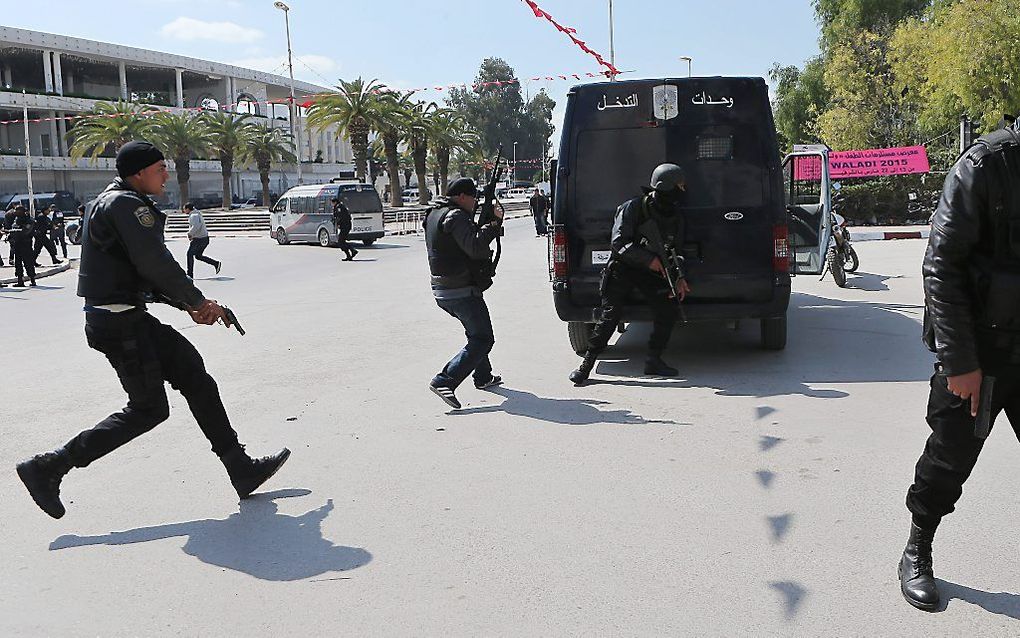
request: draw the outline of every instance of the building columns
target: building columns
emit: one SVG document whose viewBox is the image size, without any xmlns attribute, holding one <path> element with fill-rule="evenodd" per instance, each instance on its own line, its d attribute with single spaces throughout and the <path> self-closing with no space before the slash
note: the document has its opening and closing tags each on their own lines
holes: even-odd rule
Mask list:
<svg viewBox="0 0 1020 638">
<path fill-rule="evenodd" d="M 175 69 L 176 91 L 176 104 L 178 108 L 184 108 L 183 82 L 182 77 L 182 70 L 178 68 Z"/>
<path fill-rule="evenodd" d="M 58 136 L 60 156 L 65 157 L 69 156 L 69 152 L 67 146 L 67 130 L 65 116 L 65 112 L 58 112 L 58 118 L 57 122 Z"/>
<path fill-rule="evenodd" d="M 128 90 L 126 72 L 126 64 L 124 61 L 120 61 L 118 65 L 121 94 L 121 99 L 128 100 Z"/>
<path fill-rule="evenodd" d="M 57 94 L 62 96 L 64 95 L 61 62 L 61 54 L 58 52 L 52 52 L 53 70 L 53 75 L 54 89 Z"/>
<path fill-rule="evenodd" d="M 54 87 L 51 63 L 51 51 L 43 51 L 42 53 L 44 74 L 44 86 L 46 92 L 54 92 Z"/>
<path fill-rule="evenodd" d="M 58 135 L 58 128 L 56 119 L 57 115 L 56 111 L 47 111 L 50 139 L 49 149 L 51 158 L 60 156 L 60 145 Z"/>
<path fill-rule="evenodd" d="M 225 76 L 224 80 L 225 96 L 225 103 L 222 110 L 235 111 L 234 104 L 234 97 L 233 95 L 234 91 L 233 78 L 230 76 Z"/>
</svg>

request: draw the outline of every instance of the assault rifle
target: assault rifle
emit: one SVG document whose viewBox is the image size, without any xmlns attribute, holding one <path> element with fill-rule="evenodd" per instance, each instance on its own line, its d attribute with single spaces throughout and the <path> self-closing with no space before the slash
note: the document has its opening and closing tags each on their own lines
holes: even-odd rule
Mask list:
<svg viewBox="0 0 1020 638">
<path fill-rule="evenodd" d="M 679 293 L 678 281 L 684 277 L 684 259 L 677 254 L 675 246 L 670 245 L 666 247 L 667 253 L 667 262 L 664 266 L 665 274 L 672 296 L 677 302 L 682 322 L 687 323 L 686 314 L 683 305 L 683 301 Z"/>
<path fill-rule="evenodd" d="M 503 207 L 498 201 L 495 194 L 496 188 L 503 172 L 501 164 L 502 154 L 501 144 L 498 148 L 494 166 L 490 179 L 483 188 L 481 197 L 478 207 L 478 222 L 480 226 L 496 220 L 495 206 Z M 501 244 L 500 235 L 504 234 L 501 227 L 496 239 L 496 249 L 492 263 L 492 274 L 494 275 L 501 256 Z"/>
</svg>

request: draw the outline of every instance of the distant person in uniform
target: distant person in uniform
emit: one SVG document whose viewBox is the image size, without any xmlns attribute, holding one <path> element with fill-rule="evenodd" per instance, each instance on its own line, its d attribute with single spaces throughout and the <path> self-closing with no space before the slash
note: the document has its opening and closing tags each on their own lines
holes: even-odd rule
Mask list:
<svg viewBox="0 0 1020 638">
<path fill-rule="evenodd" d="M 529 207 L 534 218 L 534 222 L 536 230 L 536 236 L 542 236 L 547 234 L 548 230 L 548 218 L 549 200 L 545 197 L 540 189 L 536 188 L 533 195 L 529 201 Z"/>
<path fill-rule="evenodd" d="M 45 248 L 49 254 L 53 265 L 62 264 L 62 260 L 58 259 L 55 246 L 50 237 L 50 233 L 52 230 L 52 222 L 46 210 L 38 210 L 34 222 L 33 233 L 35 241 L 35 246 L 33 256 L 33 264 L 39 268 L 38 258 L 43 248 Z"/>
<path fill-rule="evenodd" d="M 52 227 L 50 233 L 50 239 L 55 245 L 59 242 L 62 252 L 63 258 L 67 259 L 66 225 L 64 213 L 57 209 L 56 205 L 50 205 L 49 209 Z"/>
<path fill-rule="evenodd" d="M 19 204 L 15 209 L 8 232 L 10 241 L 14 252 L 15 272 L 18 287 L 24 287 L 24 276 L 27 275 L 32 287 L 36 286 L 35 255 L 33 247 L 34 222 L 28 211 Z"/>
<path fill-rule="evenodd" d="M 338 240 L 338 245 L 342 249 L 346 256 L 343 261 L 352 261 L 359 252 L 347 242 L 352 229 L 353 223 L 351 213 L 345 204 L 338 198 L 334 197 L 331 201 L 333 207 L 332 216 L 336 229 Z"/>
<path fill-rule="evenodd" d="M 15 256 L 15 246 L 9 231 L 12 228 L 16 214 L 16 204 L 11 204 L 5 213 L 3 221 L 3 226 L 7 234 L 5 235 L 5 239 L 9 244 L 9 261 L 13 267 L 16 261 Z"/>
<path fill-rule="evenodd" d="M 221 271 L 222 263 L 217 260 L 204 256 L 204 252 L 210 243 L 209 234 L 202 213 L 190 202 L 185 204 L 183 210 L 189 217 L 189 226 L 188 237 L 190 241 L 187 257 L 187 276 L 194 278 L 194 263 L 196 259 L 213 266 L 217 275 Z"/>
<path fill-rule="evenodd" d="M 199 351 L 176 330 L 147 313 L 146 299 L 156 293 L 187 310 L 195 324 L 212 325 L 219 321 L 230 327 L 225 309 L 199 291 L 164 245 L 165 216 L 149 197 L 162 194 L 169 174 L 162 153 L 150 143 L 134 141 L 123 146 L 116 155 L 117 178 L 97 199 L 85 221 L 77 294 L 84 298 L 86 340 L 90 347 L 104 354 L 116 372 L 128 397 L 127 406 L 79 434 L 54 451 L 40 454 L 17 465 L 17 473 L 37 505 L 50 516 L 60 518 L 66 512 L 58 494 L 62 478 L 73 468 L 84 468 L 165 421 L 171 414 L 164 383 L 168 382 L 184 396 L 198 425 L 220 459 L 237 495 L 244 500 L 282 466 L 291 453 L 285 448 L 274 456 L 253 459 L 246 453 L 230 423 L 215 380 L 208 374 Z M 145 485 L 150 492 L 156 487 Z"/>
</svg>

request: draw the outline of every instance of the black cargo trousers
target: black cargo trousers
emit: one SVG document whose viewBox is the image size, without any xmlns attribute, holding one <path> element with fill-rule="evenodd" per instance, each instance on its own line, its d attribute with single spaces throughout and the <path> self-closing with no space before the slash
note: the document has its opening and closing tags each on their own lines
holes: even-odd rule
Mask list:
<svg viewBox="0 0 1020 638">
<path fill-rule="evenodd" d="M 636 289 L 640 291 L 653 312 L 653 328 L 649 341 L 649 353 L 658 355 L 666 350 L 674 327 L 679 317 L 679 308 L 676 300 L 669 298 L 669 286 L 664 278 L 650 270 L 642 270 L 621 262 L 616 262 L 608 266 L 603 272 L 600 290 L 601 304 L 597 321 L 589 341 L 589 351 L 597 354 L 602 352 L 606 347 L 621 319 L 626 304 L 632 292 Z"/>
<path fill-rule="evenodd" d="M 163 324 L 142 309 L 119 313 L 87 312 L 85 334 L 90 347 L 104 354 L 117 373 L 129 399 L 126 407 L 73 438 L 65 447 L 74 466 L 84 467 L 158 425 L 169 418 L 170 411 L 164 383 L 168 382 L 184 396 L 203 433 L 212 445 L 213 452 L 220 456 L 238 445 L 238 438 L 230 424 L 219 394 L 217 384 L 206 371 L 202 358 L 193 345 L 172 327 Z"/>
<path fill-rule="evenodd" d="M 962 487 L 974 468 L 985 441 L 974 435 L 975 418 L 971 416 L 969 399 L 962 400 L 948 390 L 946 376 L 938 363 L 931 379 L 926 421 L 932 432 L 916 465 L 914 482 L 907 492 L 906 504 L 915 522 L 922 528 L 933 529 L 944 516 L 954 511 L 956 503 L 962 495 Z M 986 356 L 979 356 L 984 375 L 996 377 L 992 400 L 992 421 L 1003 410 L 1020 440 L 1020 363 L 1011 361 L 1008 352 L 987 347 L 980 348 Z"/>
</svg>

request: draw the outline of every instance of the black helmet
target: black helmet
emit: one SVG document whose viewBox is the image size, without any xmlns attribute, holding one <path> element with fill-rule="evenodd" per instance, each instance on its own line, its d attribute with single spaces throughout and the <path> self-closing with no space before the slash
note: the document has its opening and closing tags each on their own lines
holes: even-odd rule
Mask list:
<svg viewBox="0 0 1020 638">
<path fill-rule="evenodd" d="M 650 185 L 652 189 L 662 192 L 668 192 L 674 190 L 679 186 L 685 182 L 685 176 L 682 168 L 676 164 L 668 163 L 664 163 L 655 168 L 651 176 Z"/>
</svg>

